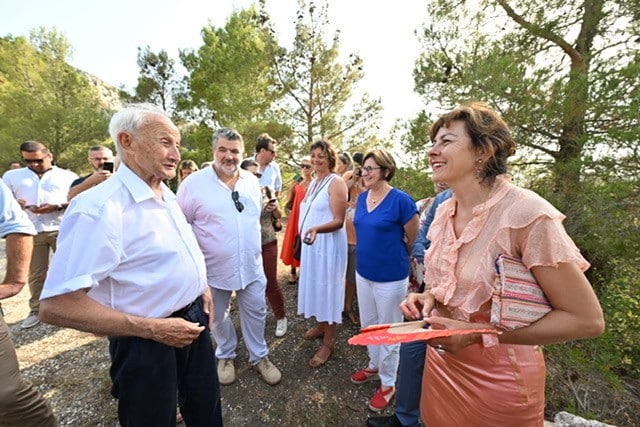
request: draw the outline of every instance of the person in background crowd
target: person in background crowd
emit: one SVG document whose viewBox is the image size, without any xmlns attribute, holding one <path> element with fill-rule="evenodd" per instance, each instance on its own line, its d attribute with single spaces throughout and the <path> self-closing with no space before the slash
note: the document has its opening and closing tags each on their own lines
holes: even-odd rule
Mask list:
<svg viewBox="0 0 640 427">
<path fill-rule="evenodd" d="M 356 295 L 356 234 L 353 222 L 353 218 L 358 197 L 363 191 L 360 163 L 358 163 L 358 168 L 353 167 L 355 162 L 351 161 L 351 167 L 341 175 L 346 184 L 348 189 L 348 200 L 345 221 L 345 228 L 347 233 L 348 251 L 348 258 L 345 282 L 345 296 L 343 314 L 354 326 L 360 326 L 360 319 L 353 307 Z M 349 155 L 347 162 L 352 159 Z M 362 155 L 360 155 L 360 161 L 362 161 Z"/>
<path fill-rule="evenodd" d="M 176 421 L 176 392 L 179 397 L 180 408 L 187 425 L 222 426 L 220 390 L 214 362 L 214 354 L 209 329 L 214 315 L 210 291 L 207 285 L 205 261 L 193 233 L 175 200 L 175 196 L 162 181 L 174 178 L 180 157 L 180 132 L 164 111 L 150 104 L 131 104 L 113 114 L 109 127 L 121 164 L 112 178 L 74 199 L 60 227 L 59 250 L 54 256 L 42 295 L 41 317 L 44 322 L 108 336 L 111 361 L 112 394 L 118 401 L 118 417 L 121 426 L 170 426 Z"/>
<path fill-rule="evenodd" d="M 296 268 L 300 266 L 300 261 L 293 258 L 293 249 L 295 238 L 299 233 L 298 226 L 298 221 L 300 213 L 300 205 L 313 178 L 313 171 L 310 156 L 303 156 L 300 166 L 302 179 L 298 182 L 294 182 L 288 193 L 285 208 L 288 212 L 287 227 L 286 225 L 281 254 L 281 259 L 284 264 L 290 266 L 290 271 L 288 281 L 289 284 L 297 284 L 297 275 Z"/>
<path fill-rule="evenodd" d="M 354 168 L 356 168 L 362 165 L 364 154 L 360 152 L 355 152 L 352 156 L 352 157 L 354 164 Z"/>
<path fill-rule="evenodd" d="M 9 169 L 18 169 L 22 167 L 22 166 L 19 161 L 12 161 L 8 163 Z"/>
<path fill-rule="evenodd" d="M 333 172 L 337 159 L 337 154 L 330 141 L 322 140 L 311 144 L 311 160 L 316 176 L 312 182 L 300 207 L 300 215 L 298 226 L 303 243 L 301 253 L 301 261 L 298 300 L 298 313 L 306 318 L 315 317 L 318 324 L 304 334 L 304 339 L 322 338 L 322 344 L 308 364 L 315 369 L 324 365 L 333 353 L 337 326 L 342 320 L 341 314 L 344 303 L 344 282 L 347 258 L 347 249 L 346 232 L 343 227 L 346 208 L 347 190 L 344 181 Z"/>
<path fill-rule="evenodd" d="M 269 359 L 269 348 L 264 337 L 266 317 L 266 282 L 261 253 L 260 217 L 262 210 L 262 195 L 258 179 L 251 173 L 240 168 L 244 145 L 242 137 L 235 129 L 221 128 L 214 132 L 212 150 L 214 161 L 213 166 L 194 173 L 179 186 L 177 196 L 178 202 L 193 229 L 206 260 L 208 282 L 212 289 L 215 312 L 213 334 L 216 345 L 217 369 L 221 385 L 230 385 L 237 378 L 234 364 L 238 339 L 230 314 L 230 296 L 235 292 L 243 338 L 249 353 L 249 362 L 267 384 L 274 385 L 281 381 L 281 373 Z"/>
<path fill-rule="evenodd" d="M 360 316 L 363 327 L 379 324 L 402 322 L 402 316 L 398 306 L 407 294 L 409 279 L 409 254 L 419 229 L 419 220 L 415 204 L 409 195 L 391 186 L 390 182 L 395 175 L 396 165 L 392 155 L 384 150 L 372 150 L 363 157 L 362 182 L 366 190 L 358 200 L 354 220 L 357 239 L 357 254 L 356 279 Z M 369 362 L 367 367 L 356 372 L 350 377 L 353 384 L 361 384 L 376 378 L 380 378 L 381 384 L 369 402 L 369 409 L 377 413 L 386 407 L 394 394 L 399 358 L 399 344 L 368 345 Z"/>
<path fill-rule="evenodd" d="M 260 218 L 263 269 L 267 280 L 266 289 L 266 296 L 276 319 L 276 327 L 275 336 L 280 337 L 285 336 L 287 329 L 287 321 L 283 294 L 278 282 L 277 273 L 277 237 L 274 222 L 280 220 L 282 216 L 279 205 L 274 196 L 273 191 L 268 187 L 261 187 L 262 191 L 262 209 Z M 252 173 L 258 178 L 260 177 L 259 166 L 255 160 L 251 159 L 245 159 L 241 164 L 241 168 Z"/>
<path fill-rule="evenodd" d="M 351 155 L 347 152 L 343 151 L 338 154 L 338 157 L 336 169 L 336 173 L 340 176 L 344 176 L 345 173 L 354 169 L 353 161 Z"/>
<path fill-rule="evenodd" d="M 26 141 L 19 146 L 26 168 L 15 169 L 5 172 L 3 179 L 36 228 L 37 234 L 34 238 L 34 242 L 29 273 L 29 287 L 31 294 L 29 302 L 30 312 L 27 318 L 21 323 L 21 328 L 25 329 L 33 327 L 40 323 L 38 315 L 40 303 L 39 299 L 48 269 L 51 252 L 56 250 L 58 231 L 63 214 L 68 204 L 68 193 L 72 182 L 78 178 L 77 174 L 53 165 L 53 155 L 42 143 L 35 141 Z"/>
<path fill-rule="evenodd" d="M 414 341 L 401 344 L 399 354 L 398 377 L 395 405 L 395 411 L 394 415 L 367 418 L 367 427 L 420 427 L 420 402 L 421 388 L 426 352 L 426 346 L 424 341 Z M 431 244 L 426 235 L 435 216 L 436 209 L 441 203 L 450 198 L 452 194 L 451 190 L 438 191 L 442 188 L 446 188 L 446 185 L 436 186 L 436 195 L 433 199 L 431 205 L 427 211 L 425 220 L 421 227 L 412 249 L 412 271 L 410 275 L 419 283 L 414 292 L 422 291 L 424 271 L 424 254 Z M 410 290 L 414 284 L 410 281 Z"/>
<path fill-rule="evenodd" d="M 88 151 L 88 161 L 93 169 L 92 173 L 83 177 L 81 177 L 73 181 L 68 193 L 68 199 L 69 201 L 82 192 L 99 184 L 111 177 L 113 170 L 105 169 L 104 164 L 110 161 L 113 168 L 114 157 L 112 152 L 109 148 L 99 145 L 97 146 L 92 146 Z"/>
<path fill-rule="evenodd" d="M 563 215 L 537 194 L 511 184 L 507 174 L 507 157 L 515 153 L 515 144 L 509 128 L 500 116 L 486 104 L 474 102 L 456 108 L 440 117 L 431 127 L 430 137 L 433 144 L 428 152 L 433 182 L 446 182 L 454 192 L 452 198 L 441 205 L 429 230 L 430 247 L 425 256 L 425 292 L 409 294 L 400 306 L 407 319 L 422 319 L 436 329 L 498 329 L 502 334 L 480 334 L 456 335 L 428 340 L 427 358 L 422 385 L 421 414 L 424 424 L 433 427 L 455 425 L 542 425 L 544 418 L 545 365 L 541 345 L 597 336 L 604 331 L 603 313 L 594 291 L 583 272 L 589 266 L 562 225 Z M 534 277 L 550 303 L 551 312 L 524 327 L 510 329 L 490 324 L 491 305 L 496 275 L 495 260 L 500 255 L 518 258 Z"/>
<path fill-rule="evenodd" d="M 432 212 L 431 208 L 435 202 L 437 195 L 448 188 L 447 183 L 438 183 L 434 185 L 436 196 L 423 199 L 415 203 L 419 213 L 420 226 L 420 230 L 412 249 L 410 260 L 409 293 L 422 291 L 425 266 L 424 265 L 424 252 L 428 247 L 426 233 L 429 228 L 424 226 L 427 218 Z"/>
<path fill-rule="evenodd" d="M 192 160 L 187 159 L 180 162 L 178 166 L 178 185 L 188 176 L 194 172 L 199 170 L 197 164 Z"/>
<path fill-rule="evenodd" d="M 35 426 L 52 427 L 58 425 L 49 404 L 35 387 L 23 378 L 19 370 L 19 364 L 8 326 L 5 321 L 1 305 L 0 307 L 0 424 L 4 426 Z M 35 228 L 14 198 L 9 188 L 0 180 L 0 236 L 6 240 L 6 252 L 7 264 L 6 273 L 3 281 L 0 285 L 0 301 L 9 298 L 19 293 L 27 282 L 28 272 L 33 243 L 33 237 L 36 233 Z"/>
<path fill-rule="evenodd" d="M 256 142 L 256 153 L 253 159 L 258 162 L 261 175 L 259 180 L 262 187 L 267 186 L 275 190 L 275 197 L 278 198 L 282 188 L 282 179 L 279 165 L 275 162 L 276 154 L 276 147 L 277 141 L 268 134 L 264 133 L 259 135 Z"/>
<path fill-rule="evenodd" d="M 435 196 L 429 197 L 416 201 L 416 206 L 418 210 L 420 222 L 421 227 L 425 221 L 429 211 L 435 199 Z M 434 183 L 434 190 L 436 195 L 447 189 L 448 189 L 448 185 L 445 183 Z"/>
</svg>

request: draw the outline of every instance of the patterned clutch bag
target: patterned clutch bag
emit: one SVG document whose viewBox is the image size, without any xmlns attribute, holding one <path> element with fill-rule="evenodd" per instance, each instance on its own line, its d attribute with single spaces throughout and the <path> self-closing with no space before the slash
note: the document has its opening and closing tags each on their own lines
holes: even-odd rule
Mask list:
<svg viewBox="0 0 640 427">
<path fill-rule="evenodd" d="M 507 330 L 515 329 L 527 326 L 546 315 L 552 309 L 544 293 L 531 273 L 520 259 L 500 254 L 495 261 L 496 271 L 496 278 L 494 284 L 494 292 L 492 297 L 491 316 L 490 322 L 495 325 Z"/>
</svg>

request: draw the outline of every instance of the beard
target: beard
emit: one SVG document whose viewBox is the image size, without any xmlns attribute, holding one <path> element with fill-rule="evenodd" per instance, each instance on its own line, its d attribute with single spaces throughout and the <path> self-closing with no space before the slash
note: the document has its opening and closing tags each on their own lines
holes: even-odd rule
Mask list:
<svg viewBox="0 0 640 427">
<path fill-rule="evenodd" d="M 224 163 L 221 163 L 216 165 L 221 174 L 229 176 L 235 175 L 238 171 L 239 167 L 238 163 L 233 163 L 228 162 Z"/>
</svg>

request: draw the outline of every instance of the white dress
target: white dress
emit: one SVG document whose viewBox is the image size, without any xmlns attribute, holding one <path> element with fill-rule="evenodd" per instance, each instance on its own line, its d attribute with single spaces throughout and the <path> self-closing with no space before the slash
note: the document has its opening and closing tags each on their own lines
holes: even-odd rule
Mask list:
<svg viewBox="0 0 640 427">
<path fill-rule="evenodd" d="M 298 313 L 306 318 L 315 317 L 318 322 L 341 323 L 345 292 L 345 278 L 347 262 L 347 240 L 346 231 L 344 227 L 330 233 L 318 233 L 312 245 L 302 244 L 299 284 L 298 291 Z M 331 174 L 323 181 L 314 180 L 309 186 L 307 196 L 300 205 L 300 214 L 298 228 L 302 234 L 311 227 L 329 222 L 333 219 L 329 201 L 329 189 L 330 183 L 337 175 Z"/>
</svg>

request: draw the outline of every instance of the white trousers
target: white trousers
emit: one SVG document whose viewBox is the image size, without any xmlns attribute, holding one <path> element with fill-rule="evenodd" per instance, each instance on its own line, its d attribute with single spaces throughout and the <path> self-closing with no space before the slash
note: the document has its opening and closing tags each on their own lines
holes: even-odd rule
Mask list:
<svg viewBox="0 0 640 427">
<path fill-rule="evenodd" d="M 366 279 L 356 273 L 357 295 L 361 325 L 365 327 L 376 324 L 380 324 L 401 322 L 403 318 L 399 305 L 406 296 L 409 282 L 408 277 L 398 281 L 388 282 L 374 282 Z M 372 370 L 378 370 L 382 386 L 388 387 L 395 386 L 399 361 L 399 355 L 400 343 L 391 345 L 371 345 L 367 347 L 370 360 L 368 368 Z"/>
<path fill-rule="evenodd" d="M 269 349 L 264 337 L 266 317 L 266 308 L 265 295 L 266 281 L 263 277 L 241 290 L 236 290 L 236 301 L 240 316 L 240 324 L 242 335 L 248 351 L 250 364 L 254 365 L 269 354 Z M 230 315 L 230 300 L 232 291 L 211 288 L 214 306 L 214 323 L 212 333 L 216 346 L 215 356 L 219 359 L 234 359 L 236 355 L 236 349 L 238 341 L 237 334 Z"/>
</svg>

